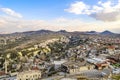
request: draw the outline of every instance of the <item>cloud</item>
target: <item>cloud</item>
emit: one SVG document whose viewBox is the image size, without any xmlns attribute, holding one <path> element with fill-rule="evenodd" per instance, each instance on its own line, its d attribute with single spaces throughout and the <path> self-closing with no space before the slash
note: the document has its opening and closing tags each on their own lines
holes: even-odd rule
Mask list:
<svg viewBox="0 0 120 80">
<path fill-rule="evenodd" d="M 22 15 L 19 13 L 18 13 L 13 10 L 9 8 L 0 8 L 0 12 L 1 11 L 7 14 L 8 15 L 18 18 L 22 18 Z"/>
<path fill-rule="evenodd" d="M 103 13 L 91 14 L 90 16 L 96 19 L 97 20 L 108 21 L 106 22 L 111 21 L 116 21 L 120 19 L 120 12 L 113 12 L 109 13 Z"/>
<path fill-rule="evenodd" d="M 116 2 L 113 0 L 109 0 L 105 2 L 100 1 L 95 5 L 91 5 L 93 6 L 83 3 L 85 2 L 80 1 L 73 3 L 72 3 L 68 9 L 65 9 L 65 11 L 76 14 L 84 14 L 92 17 L 98 20 L 105 21 L 115 21 L 120 20 L 120 0 L 117 0 Z"/>
<path fill-rule="evenodd" d="M 71 4 L 69 9 L 65 9 L 65 11 L 67 11 L 71 13 L 80 14 L 89 14 L 88 9 L 89 11 L 90 6 L 85 4 L 86 3 L 80 2 L 82 1 L 78 2 L 79 1 L 76 2 L 72 4 Z"/>
<path fill-rule="evenodd" d="M 10 32 L 8 33 L 14 32 L 18 32 L 38 30 L 43 29 L 55 31 L 61 30 L 74 31 L 89 31 L 93 30 L 98 31 L 110 30 L 115 32 L 119 32 L 120 31 L 116 29 L 118 29 L 120 25 L 120 21 L 114 22 L 107 22 L 109 23 L 101 22 L 97 22 L 99 21 L 93 22 L 84 22 L 79 19 L 70 19 L 62 17 L 48 21 L 44 20 L 29 20 L 17 19 L 17 20 L 12 17 L 6 18 L 8 17 L 0 17 L 0 32 Z"/>
</svg>

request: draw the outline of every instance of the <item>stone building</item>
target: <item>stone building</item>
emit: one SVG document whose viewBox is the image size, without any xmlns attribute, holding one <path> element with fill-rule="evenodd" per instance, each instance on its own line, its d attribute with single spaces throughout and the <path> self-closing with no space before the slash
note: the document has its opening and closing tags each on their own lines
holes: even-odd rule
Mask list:
<svg viewBox="0 0 120 80">
<path fill-rule="evenodd" d="M 78 73 L 82 71 L 90 70 L 94 68 L 94 65 L 92 65 L 86 62 L 86 61 L 81 62 L 79 61 L 75 62 L 69 61 L 71 62 L 67 62 L 63 64 L 63 65 L 67 67 L 67 71 L 71 74 L 74 73 Z"/>
<path fill-rule="evenodd" d="M 17 75 L 17 80 L 34 80 L 42 78 L 41 77 L 41 72 L 38 70 L 29 70 L 31 71 L 27 71 L 19 72 Z"/>
</svg>

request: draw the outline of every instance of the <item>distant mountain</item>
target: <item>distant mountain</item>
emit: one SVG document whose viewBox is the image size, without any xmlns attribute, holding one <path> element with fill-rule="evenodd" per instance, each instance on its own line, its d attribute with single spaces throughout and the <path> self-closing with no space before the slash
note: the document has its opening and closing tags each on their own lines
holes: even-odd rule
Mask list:
<svg viewBox="0 0 120 80">
<path fill-rule="evenodd" d="M 37 31 L 32 31 L 22 32 L 26 34 L 27 34 L 31 33 L 29 34 L 34 33 L 32 34 L 39 33 L 49 33 L 54 31 L 46 30 L 39 30 Z"/>
<path fill-rule="evenodd" d="M 10 34 L 13 35 L 20 35 L 18 34 L 27 35 L 33 35 L 42 34 L 40 35 L 45 34 L 53 33 L 53 31 L 47 30 L 39 30 L 37 31 L 31 31 L 21 32 L 17 32 Z"/>
<path fill-rule="evenodd" d="M 90 31 L 86 32 L 86 34 L 100 34 L 98 32 L 94 31 Z"/>
<path fill-rule="evenodd" d="M 65 30 L 61 30 L 56 32 L 60 33 L 67 33 L 67 31 Z"/>
<path fill-rule="evenodd" d="M 116 34 L 110 31 L 107 30 L 102 32 L 99 34 L 106 35 L 114 35 Z"/>
<path fill-rule="evenodd" d="M 42 35 L 46 34 L 44 35 L 49 34 L 53 34 L 66 35 L 71 35 L 75 34 L 76 35 L 84 34 L 95 35 L 93 34 L 98 35 L 118 35 L 116 36 L 120 35 L 120 34 L 117 34 L 107 30 L 102 32 L 90 31 L 83 32 L 79 31 L 69 32 L 65 30 L 56 31 L 46 30 L 40 30 L 36 31 L 29 31 L 21 32 L 17 32 L 9 34 L 0 34 L 0 36 L 10 36 L 8 35 L 13 36 L 17 36 L 21 35 L 26 36 L 30 36 L 34 35 L 32 36 L 37 35 Z"/>
</svg>

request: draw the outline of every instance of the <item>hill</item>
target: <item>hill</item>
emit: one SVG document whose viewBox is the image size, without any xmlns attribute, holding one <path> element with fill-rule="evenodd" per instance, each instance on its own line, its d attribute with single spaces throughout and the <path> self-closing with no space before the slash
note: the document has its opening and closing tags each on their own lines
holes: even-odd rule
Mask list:
<svg viewBox="0 0 120 80">
<path fill-rule="evenodd" d="M 115 33 L 111 32 L 107 30 L 100 33 L 102 35 L 115 35 Z"/>
</svg>

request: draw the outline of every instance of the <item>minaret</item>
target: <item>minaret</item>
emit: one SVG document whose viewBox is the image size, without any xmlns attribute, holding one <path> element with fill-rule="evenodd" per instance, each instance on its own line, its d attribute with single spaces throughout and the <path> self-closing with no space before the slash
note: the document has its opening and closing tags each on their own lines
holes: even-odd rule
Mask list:
<svg viewBox="0 0 120 80">
<path fill-rule="evenodd" d="M 5 72 L 7 75 L 7 65 L 8 63 L 6 59 L 5 60 Z"/>
<path fill-rule="evenodd" d="M 5 72 L 7 75 L 7 65 L 8 63 L 5 57 Z M 6 44 L 6 39 L 4 39 L 4 43 L 6 46 L 7 42 Z M 6 56 L 7 58 L 7 55 Z"/>
<path fill-rule="evenodd" d="M 4 39 L 4 43 L 6 46 L 7 42 L 6 39 Z"/>
</svg>

